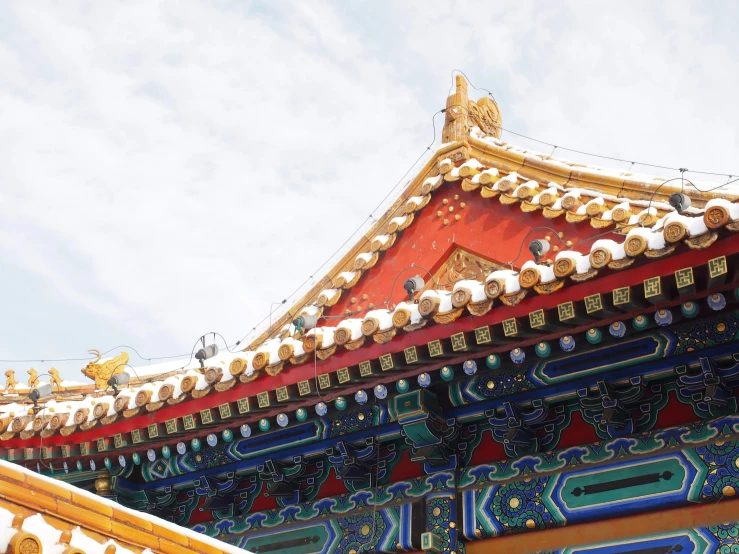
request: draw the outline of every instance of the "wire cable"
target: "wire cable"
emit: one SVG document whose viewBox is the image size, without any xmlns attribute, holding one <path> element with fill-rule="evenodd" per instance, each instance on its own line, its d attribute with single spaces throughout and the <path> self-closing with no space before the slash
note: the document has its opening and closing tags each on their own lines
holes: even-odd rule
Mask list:
<svg viewBox="0 0 739 554">
<path fill-rule="evenodd" d="M 703 193 L 715 191 L 733 183 L 739 181 L 739 177 L 732 180 L 734 174 L 692 170 L 624 159 L 612 156 L 601 155 L 559 145 L 529 136 L 500 126 L 501 131 L 529 140 L 552 147 L 551 157 L 557 149 L 563 150 L 583 155 L 631 164 L 629 170 L 636 164 L 648 167 L 681 172 L 680 181 L 689 183 L 693 188 Z M 230 352 L 232 347 L 239 346 L 251 333 L 256 331 L 265 321 L 271 321 L 272 315 L 279 310 L 279 306 L 284 305 L 301 290 L 305 285 L 314 280 L 314 275 L 318 274 L 329 262 L 335 258 L 365 225 L 369 221 L 376 221 L 374 213 L 378 211 L 417 164 L 430 149 L 436 141 L 436 133 L 435 119 L 437 115 L 446 112 L 447 108 L 443 108 L 434 113 L 431 117 L 433 136 L 429 144 L 377 206 L 360 225 L 316 270 L 279 304 L 277 310 L 273 309 L 275 302 L 269 312 L 260 322 L 253 326 L 252 330 L 231 346 L 226 342 L 226 348 Z M 683 175 L 688 172 L 706 175 L 729 177 L 726 183 L 705 190 L 701 189 Z M 0 359 L 0 363 L 82 362 L 94 359 L 95 358 L 53 358 L 31 359 Z M 104 355 L 120 347 L 128 348 L 136 353 L 140 359 L 148 361 L 171 359 L 185 357 L 187 353 L 174 355 L 149 357 L 142 356 L 136 349 L 127 345 L 121 345 L 105 351 Z M 463 71 L 456 69 L 451 72 L 452 81 L 448 96 L 450 96 L 454 86 L 454 79 L 455 73 L 461 74 L 474 89 L 484 91 L 495 101 L 494 95 L 486 88 L 476 87 Z M 657 192 L 663 186 L 677 178 L 662 182 L 653 192 L 647 209 L 647 213 Z M 273 337 L 269 333 L 263 340 L 253 347 L 257 348 Z M 449 107 L 456 107 L 470 111 L 466 106 L 456 105 Z M 597 237 L 590 237 L 579 241 L 591 240 Z M 193 348 L 188 363 L 192 360 Z M 608 234 L 614 231 L 610 231 L 603 234 Z"/>
<path fill-rule="evenodd" d="M 303 288 L 308 283 L 312 280 L 314 275 L 319 274 L 324 267 L 339 254 L 352 239 L 359 233 L 366 223 L 373 218 L 373 214 L 379 210 L 423 157 L 430 151 L 437 138 L 437 133 L 435 125 L 435 117 L 446 110 L 439 110 L 433 114 L 431 118 L 433 134 L 432 140 L 380 202 L 371 213 L 360 225 L 333 253 L 329 258 L 310 274 L 309 278 L 302 282 L 291 294 L 286 297 L 285 301 L 289 300 Z M 269 314 L 253 327 L 251 331 L 244 336 L 239 342 L 243 342 L 246 338 L 267 320 L 270 319 L 273 312 Z M 272 337 L 268 336 L 253 348 L 257 348 Z"/>
<path fill-rule="evenodd" d="M 695 170 L 691 170 L 632 160 L 610 156 L 597 154 L 559 145 L 523 134 L 501 126 L 494 127 L 504 132 L 551 147 L 554 149 L 562 150 L 592 157 L 634 165 L 638 165 L 672 171 L 678 171 L 685 170 L 685 172 L 714 176 L 727 177 L 731 178 L 737 175 L 737 171 L 733 174 Z M 447 108 L 457 108 L 465 110 L 469 113 L 469 108 L 460 104 L 455 104 Z M 725 186 L 730 183 L 726 183 L 720 186 Z"/>
</svg>

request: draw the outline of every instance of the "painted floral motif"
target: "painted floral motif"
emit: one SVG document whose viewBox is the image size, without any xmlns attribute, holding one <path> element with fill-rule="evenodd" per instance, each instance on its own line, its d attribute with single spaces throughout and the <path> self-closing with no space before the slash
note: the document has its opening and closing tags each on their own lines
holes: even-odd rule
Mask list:
<svg viewBox="0 0 739 554">
<path fill-rule="evenodd" d="M 739 441 L 733 440 L 719 440 L 717 442 L 696 448 L 696 452 L 708 466 L 709 472 L 701 491 L 703 499 L 718 499 L 736 496 L 739 492 Z"/>
<path fill-rule="evenodd" d="M 721 545 L 716 552 L 720 554 L 735 554 L 739 553 L 739 522 L 734 522 L 732 523 L 725 523 L 708 527 L 709 532 L 719 539 Z"/>
<path fill-rule="evenodd" d="M 712 534 L 713 534 L 722 541 L 726 539 L 737 539 L 739 536 L 739 523 L 735 522 L 733 523 L 729 523 L 711 526 L 709 528 Z"/>
<path fill-rule="evenodd" d="M 331 425 L 331 437 L 338 436 L 369 428 L 376 424 L 372 407 L 368 407 L 361 410 L 350 412 L 341 413 L 338 417 L 332 420 Z"/>
<path fill-rule="evenodd" d="M 726 317 L 723 317 L 718 320 L 706 321 L 679 327 L 675 330 L 678 340 L 675 350 L 675 354 L 681 354 L 687 352 L 699 350 L 732 341 L 739 331 L 739 321 L 733 314 Z"/>
<path fill-rule="evenodd" d="M 227 446 L 225 442 L 212 447 L 205 448 L 197 452 L 189 452 L 183 462 L 190 466 L 196 470 L 206 469 L 223 465 L 230 462 L 229 458 L 224 452 Z"/>
<path fill-rule="evenodd" d="M 373 552 L 376 544 L 385 531 L 386 524 L 380 513 L 376 512 L 342 518 L 337 520 L 343 535 L 337 549 L 338 552 L 347 552 L 354 551 L 358 553 Z"/>
<path fill-rule="evenodd" d="M 725 441 L 721 440 L 715 443 L 699 447 L 695 450 L 708 465 L 727 466 L 727 460 L 735 460 L 739 454 L 739 442 L 735 440 L 729 440 Z M 737 468 L 736 464 L 731 464 L 736 472 Z"/>
<path fill-rule="evenodd" d="M 548 477 L 539 477 L 504 485 L 499 488 L 492 501 L 493 514 L 508 531 L 521 531 L 546 528 L 553 525 L 553 519 L 541 500 Z"/>
<path fill-rule="evenodd" d="M 708 476 L 702 490 L 702 495 L 704 499 L 709 499 L 713 498 L 718 499 L 735 496 L 739 491 L 739 479 L 724 467 L 720 467 L 712 471 Z"/>
<path fill-rule="evenodd" d="M 441 538 L 442 551 L 447 553 L 450 549 L 450 543 L 451 541 L 449 523 L 450 525 L 450 517 L 449 500 L 444 498 L 435 498 L 427 502 L 427 528 Z"/>
<path fill-rule="evenodd" d="M 533 388 L 532 384 L 523 374 L 514 372 L 506 372 L 504 373 L 494 373 L 488 374 L 476 380 L 475 387 L 476 392 L 483 397 L 495 397 L 517 393 Z"/>
</svg>

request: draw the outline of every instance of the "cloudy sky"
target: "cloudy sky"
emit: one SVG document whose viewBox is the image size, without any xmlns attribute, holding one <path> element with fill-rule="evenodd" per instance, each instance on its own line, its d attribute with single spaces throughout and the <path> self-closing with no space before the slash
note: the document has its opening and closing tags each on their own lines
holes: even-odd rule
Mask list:
<svg viewBox="0 0 739 554">
<path fill-rule="evenodd" d="M 476 86 L 489 89 L 498 100 L 506 128 L 559 145 L 628 159 L 716 172 L 739 173 L 739 36 L 735 31 L 739 5 L 733 2 L 450 2 L 305 2 L 0 2 L 0 359 L 82 358 L 88 348 L 108 349 L 125 343 L 149 358 L 186 353 L 203 332 L 218 331 L 231 343 L 245 336 L 279 302 L 303 283 L 367 217 L 426 148 L 433 136 L 431 116 L 444 106 L 454 68 L 463 70 Z M 0 369 L 58 368 L 77 379 L 82 362 L 0 362 Z M 504 133 L 506 140 L 537 146 Z"/>
</svg>

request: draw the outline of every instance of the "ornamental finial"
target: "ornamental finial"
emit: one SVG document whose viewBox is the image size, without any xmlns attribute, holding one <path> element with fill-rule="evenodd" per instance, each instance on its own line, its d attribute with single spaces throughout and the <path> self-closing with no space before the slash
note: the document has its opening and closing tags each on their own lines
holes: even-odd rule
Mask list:
<svg viewBox="0 0 739 554">
<path fill-rule="evenodd" d="M 502 118 L 496 102 L 491 96 L 485 96 L 476 101 L 470 101 L 468 95 L 468 83 L 462 75 L 457 75 L 455 79 L 455 92 L 449 96 L 446 103 L 445 122 L 442 134 L 442 143 L 448 143 L 459 142 L 467 139 L 472 128 L 476 126 L 486 135 L 500 138 L 502 129 Z"/>
</svg>

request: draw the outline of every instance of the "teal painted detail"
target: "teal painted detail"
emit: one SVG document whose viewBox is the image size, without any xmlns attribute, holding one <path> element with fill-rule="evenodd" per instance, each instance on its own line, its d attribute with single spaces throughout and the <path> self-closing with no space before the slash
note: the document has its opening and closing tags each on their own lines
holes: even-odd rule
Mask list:
<svg viewBox="0 0 739 554">
<path fill-rule="evenodd" d="M 739 415 L 731 415 L 699 423 L 641 433 L 630 436 L 602 441 L 598 443 L 555 450 L 550 453 L 531 454 L 504 461 L 488 463 L 465 468 L 459 479 L 458 488 L 464 488 L 479 485 L 490 484 L 523 477 L 534 471 L 545 473 L 562 471 L 567 468 L 597 464 L 615 460 L 629 456 L 641 456 L 666 452 L 682 448 L 684 452 L 688 452 L 690 446 L 713 440 L 732 442 L 725 439 L 739 431 Z M 699 446 L 694 448 L 698 455 L 705 458 L 705 463 L 710 467 L 713 462 L 715 468 L 728 465 L 729 451 L 716 455 L 707 447 Z M 735 464 L 734 469 L 739 479 L 739 465 Z M 737 448 L 736 457 L 739 464 L 739 446 L 734 446 Z M 696 466 L 701 466 L 691 457 L 691 463 Z"/>
<path fill-rule="evenodd" d="M 464 544 L 458 538 L 459 531 L 456 524 L 457 514 L 455 497 L 452 495 L 440 495 L 435 497 L 428 499 L 426 503 L 426 514 L 427 528 L 433 530 L 436 540 L 431 539 L 439 545 L 439 550 L 436 551 L 444 554 L 452 552 L 457 552 L 462 553 L 466 552 Z"/>
<path fill-rule="evenodd" d="M 196 452 L 200 451 L 201 445 L 201 441 L 196 438 L 191 440 L 191 447 L 194 452 Z"/>
<path fill-rule="evenodd" d="M 347 403 L 344 397 L 340 396 L 339 395 L 334 402 L 335 408 L 341 411 L 345 410 L 347 406 Z"/>
<path fill-rule="evenodd" d="M 107 469 L 109 469 L 113 466 L 112 465 L 110 458 L 106 457 L 104 460 L 104 464 Z"/>
<path fill-rule="evenodd" d="M 456 382 L 449 385 L 449 396 L 452 406 L 461 406 L 467 403 L 466 402 L 462 394 L 462 388 L 464 384 L 460 382 Z M 479 380 L 479 376 L 473 380 L 473 382 Z"/>
<path fill-rule="evenodd" d="M 454 373 L 453 369 L 449 366 L 444 366 L 440 371 L 440 375 L 443 380 L 449 382 L 447 381 L 451 381 L 454 377 Z"/>
<path fill-rule="evenodd" d="M 586 340 L 591 344 L 599 344 L 602 339 L 602 334 L 600 330 L 595 328 L 592 328 L 586 332 Z"/>
<path fill-rule="evenodd" d="M 307 418 L 308 414 L 306 410 L 304 408 L 300 408 L 296 411 L 295 416 L 296 414 L 296 419 L 300 422 L 304 422 Z"/>
<path fill-rule="evenodd" d="M 227 429 L 222 432 L 222 437 L 225 442 L 232 442 L 233 438 L 233 434 L 231 430 Z"/>
<path fill-rule="evenodd" d="M 492 355 L 487 356 L 485 361 L 488 368 L 491 369 L 497 369 L 501 364 L 501 360 L 499 356 L 495 354 L 490 354 Z"/>
<path fill-rule="evenodd" d="M 141 461 L 140 456 L 138 453 L 133 453 L 132 455 L 132 459 L 135 465 L 140 465 Z"/>
<path fill-rule="evenodd" d="M 717 500 L 722 497 L 721 491 L 714 491 L 719 494 L 711 495 L 706 493 L 706 484 L 710 485 L 714 481 L 709 476 L 709 472 L 713 469 L 718 470 L 718 466 L 712 467 L 710 463 L 706 465 L 706 460 L 700 453 L 703 449 L 708 450 L 714 447 L 713 443 L 705 446 L 694 449 L 686 449 L 681 452 L 696 470 L 696 474 L 691 480 L 690 487 L 688 493 L 688 499 L 692 501 L 705 501 L 711 499 Z M 738 490 L 739 476 L 736 465 L 730 469 L 730 480 L 734 483 L 735 491 Z M 739 450 L 736 450 L 736 441 L 732 441 L 736 453 L 739 454 Z M 718 473 L 725 473 L 722 470 Z"/>
<path fill-rule="evenodd" d="M 285 554 L 320 554 L 324 552 L 334 533 L 329 534 L 328 528 L 323 524 L 319 524 L 292 530 L 284 531 L 247 539 L 242 548 L 251 552 L 258 552 L 265 547 L 280 546 L 279 552 Z"/>
<path fill-rule="evenodd" d="M 409 389 L 409 383 L 408 381 L 404 379 L 399 379 L 396 384 L 396 388 L 397 392 L 402 393 L 406 393 Z"/>
<path fill-rule="evenodd" d="M 162 449 L 162 455 L 165 459 L 169 459 L 171 454 L 170 452 L 170 448 L 168 446 L 164 446 Z"/>
<path fill-rule="evenodd" d="M 264 432 L 268 431 L 270 429 L 271 425 L 268 419 L 264 418 L 262 418 L 259 422 L 259 429 Z"/>
<path fill-rule="evenodd" d="M 428 390 L 417 390 L 397 396 L 393 400 L 395 413 L 398 421 L 403 427 L 404 432 L 410 441 L 415 444 L 436 444 L 440 441 L 431 428 L 428 420 L 429 414 L 441 410 L 435 410 L 436 400 Z"/>
<path fill-rule="evenodd" d="M 448 494 L 454 485 L 454 473 L 440 471 L 434 474 L 395 483 L 375 489 L 365 489 L 351 493 L 261 512 L 247 512 L 192 526 L 193 530 L 211 537 L 218 537 L 227 542 L 254 551 L 253 540 L 258 536 L 276 536 L 275 532 L 282 533 L 286 525 L 291 526 L 286 532 L 318 525 L 318 520 L 327 526 L 328 534 L 336 536 L 323 545 L 322 553 L 345 554 L 354 549 L 358 552 L 382 552 L 415 551 L 412 537 L 420 535 L 420 530 L 413 530 L 416 524 L 424 525 L 423 513 L 415 515 L 419 500 L 433 495 Z M 384 530 L 381 534 L 375 534 L 371 543 L 367 543 L 365 534 L 361 539 L 355 535 L 358 530 L 361 536 L 364 524 Z M 374 525 L 372 511 L 376 506 L 377 510 L 375 517 L 381 516 Z M 277 546 L 274 539 L 267 544 Z M 355 546 L 357 538 L 360 542 L 359 549 Z M 195 504 L 200 500 L 195 494 Z M 353 515 L 361 509 L 364 513 Z M 249 532 L 247 538 L 242 535 Z"/>
<path fill-rule="evenodd" d="M 649 324 L 649 320 L 643 315 L 639 315 L 634 317 L 632 323 L 634 329 L 639 330 L 643 330 L 647 328 Z"/>
<path fill-rule="evenodd" d="M 564 505 L 571 511 L 597 505 L 601 506 L 641 498 L 647 498 L 681 490 L 685 483 L 686 473 L 685 469 L 678 458 L 669 459 L 650 463 L 635 464 L 628 467 L 595 471 L 565 479 L 562 486 L 561 498 Z M 637 484 L 617 486 L 621 483 L 639 483 Z"/>
<path fill-rule="evenodd" d="M 535 352 L 539 357 L 544 358 L 548 357 L 551 353 L 551 349 L 550 345 L 546 342 L 539 342 L 535 347 Z"/>
<path fill-rule="evenodd" d="M 695 302 L 689 301 L 681 304 L 681 312 L 684 317 L 689 318 L 693 318 L 697 316 L 699 312 L 699 305 Z"/>
</svg>

